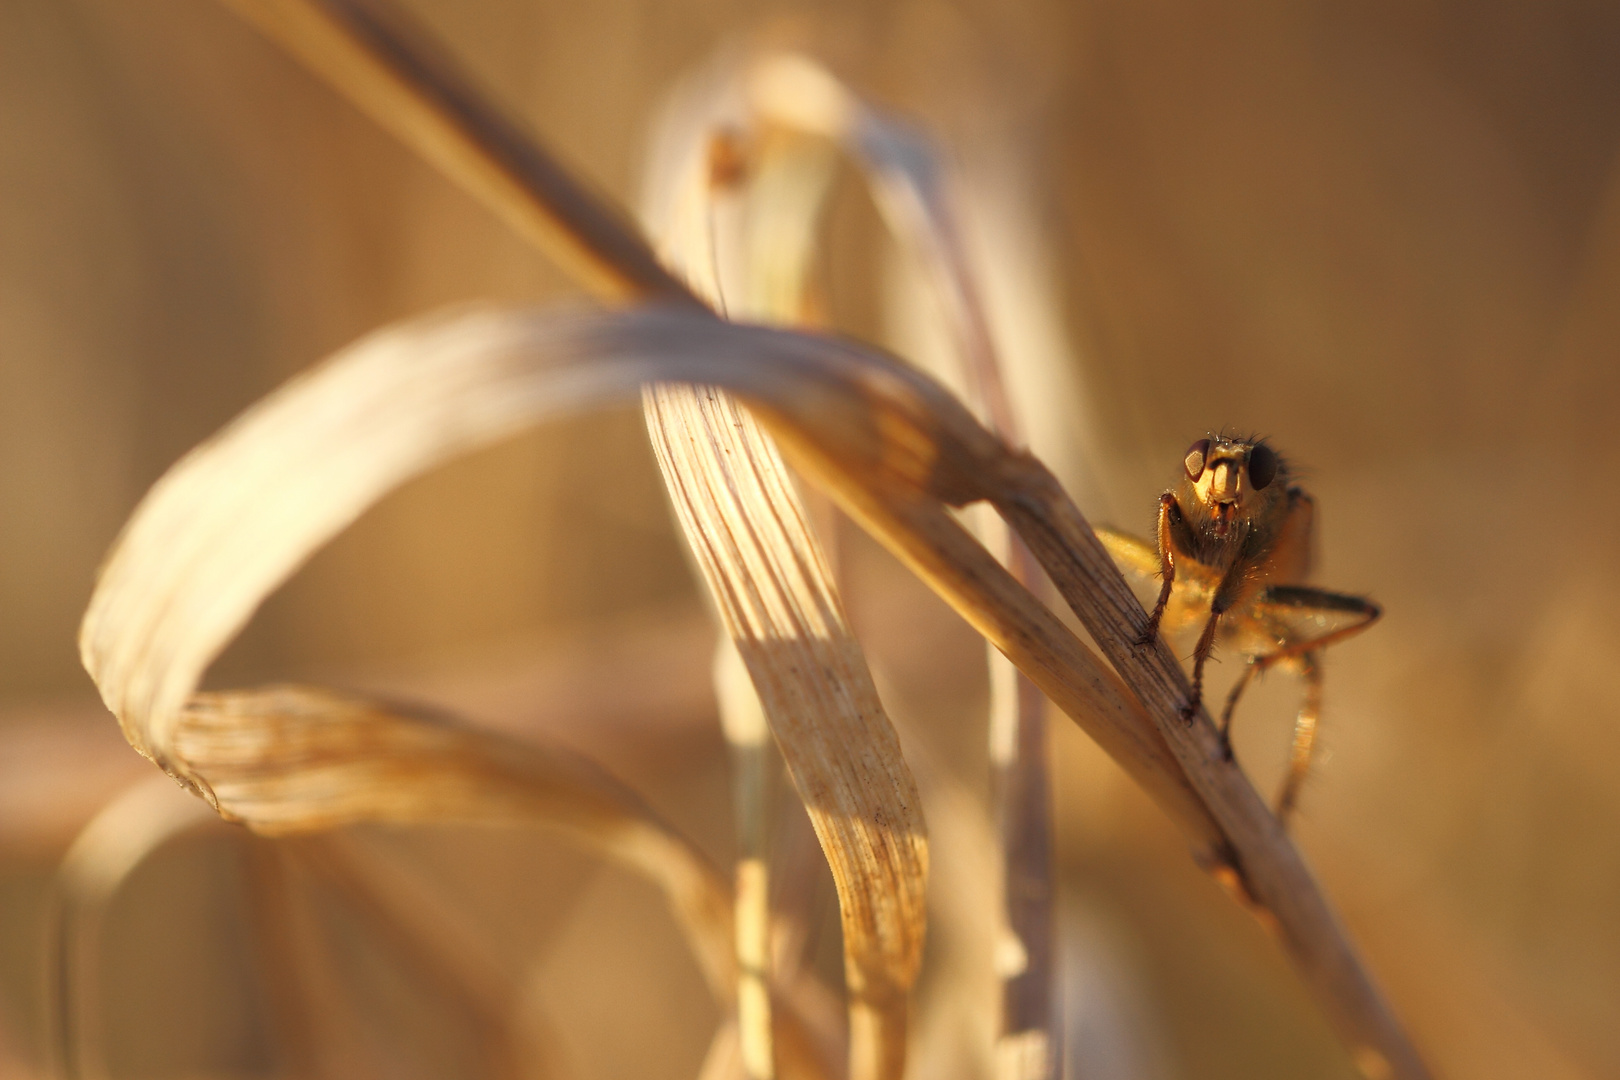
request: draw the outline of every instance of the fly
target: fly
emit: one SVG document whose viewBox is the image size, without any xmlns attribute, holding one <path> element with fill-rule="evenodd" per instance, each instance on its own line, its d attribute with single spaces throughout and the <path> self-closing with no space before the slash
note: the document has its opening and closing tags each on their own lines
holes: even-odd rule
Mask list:
<svg viewBox="0 0 1620 1080">
<path fill-rule="evenodd" d="M 1189 722 L 1201 703 L 1204 667 L 1217 641 L 1236 649 L 1246 660 L 1244 671 L 1229 695 L 1219 720 L 1219 735 L 1230 759 L 1230 729 L 1235 706 L 1253 678 L 1278 665 L 1300 672 L 1305 690 L 1296 722 L 1289 767 L 1277 801 L 1277 816 L 1285 821 L 1293 810 L 1310 765 L 1322 697 L 1321 651 L 1369 627 L 1382 613 L 1378 604 L 1364 598 L 1304 585 L 1310 570 L 1314 527 L 1314 500 L 1292 481 L 1288 463 L 1263 440 L 1221 436 L 1197 440 L 1187 451 L 1176 487 L 1160 496 L 1155 544 L 1102 528 L 1096 532 L 1116 562 L 1135 577 L 1160 579 L 1160 591 L 1141 645 L 1149 644 L 1162 629 L 1172 633 L 1203 623 L 1193 655 L 1192 694 L 1182 713 Z"/>
</svg>

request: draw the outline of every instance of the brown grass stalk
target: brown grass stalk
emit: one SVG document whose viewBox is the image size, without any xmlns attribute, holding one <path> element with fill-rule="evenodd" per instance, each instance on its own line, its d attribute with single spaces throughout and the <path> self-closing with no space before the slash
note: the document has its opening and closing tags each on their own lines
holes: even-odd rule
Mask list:
<svg viewBox="0 0 1620 1080">
<path fill-rule="evenodd" d="M 494 107 L 427 36 L 387 5 L 356 0 L 221 0 L 320 74 L 377 123 L 449 175 L 598 295 L 628 299 L 657 295 L 673 302 L 692 302 L 684 286 L 671 276 L 612 203 L 596 195 L 536 144 L 528 132 Z"/>
<path fill-rule="evenodd" d="M 813 686 L 826 678 L 818 669 L 744 647 L 745 627 L 727 617 L 724 593 L 736 593 L 746 569 L 722 556 L 708 563 L 710 587 L 759 689 L 795 781 L 804 793 L 840 890 L 852 1001 L 851 1040 L 852 1076 L 897 1076 L 904 1058 L 906 999 L 921 954 L 924 829 L 915 812 L 915 790 L 874 692 Z M 600 201 L 584 191 L 480 98 L 399 19 L 378 6 L 330 0 L 313 3 L 273 1 L 237 5 L 422 153 L 495 205 L 511 207 L 508 218 L 606 299 L 653 296 L 696 303 Z M 704 459 L 682 425 L 695 424 L 705 441 L 734 439 L 728 418 L 709 414 L 692 389 L 670 388 L 662 399 L 648 398 L 649 427 L 663 444 L 659 460 L 677 504 L 702 481 L 699 469 L 721 477 L 740 469 L 757 494 L 755 510 L 794 523 L 777 535 L 784 545 L 757 552 L 767 562 L 778 561 L 786 576 L 819 575 L 822 563 L 785 477 L 765 475 L 781 468 L 761 431 L 750 435 L 762 452 L 749 453 L 745 441 Z M 884 768 L 896 785 L 892 793 L 865 782 L 841 744 L 824 741 L 829 725 L 803 726 L 781 711 L 811 703 L 841 712 L 860 727 L 870 753 L 895 752 Z M 864 662 L 846 629 L 845 663 L 864 669 Z M 801 683 L 796 692 L 775 698 L 763 683 L 769 677 L 779 686 Z M 789 590 L 778 599 L 789 604 L 814 601 Z M 825 790 L 844 796 L 830 805 L 816 801 Z M 832 819 L 852 813 L 857 824 Z M 817 587 L 831 595 L 830 579 Z"/>
<path fill-rule="evenodd" d="M 949 332 L 966 397 L 996 434 L 1013 446 L 1022 444 L 1022 424 L 1012 404 L 978 278 L 973 270 L 944 165 L 932 144 L 905 124 L 861 99 L 810 59 L 786 53 L 763 58 L 749 66 L 747 97 L 765 121 L 814 133 L 837 143 L 857 162 L 892 233 L 926 279 L 924 285 Z M 989 724 L 992 814 L 997 825 L 1002 863 L 1001 912 L 1007 941 L 1001 950 L 1002 1002 L 997 1077 L 1040 1080 L 1057 1074 L 1062 1052 L 1054 998 L 1053 882 L 1050 789 L 1045 696 L 995 645 L 988 643 L 991 694 Z M 973 518 L 974 532 L 1024 586 L 1040 577 L 1034 559 L 998 516 L 983 514 Z"/>
<path fill-rule="evenodd" d="M 1188 723 L 1179 715 L 1191 694 L 1185 673 L 1161 637 L 1145 648 L 1136 645 L 1147 625 L 1144 611 L 1084 519 L 1053 477 L 1031 459 L 1023 463 L 1024 478 L 1013 479 L 991 499 L 1025 540 L 1114 667 L 1127 678 L 1225 835 L 1225 845 L 1211 854 L 1217 874 L 1227 874 L 1279 934 L 1299 972 L 1350 1049 L 1359 1067 L 1368 1077 L 1428 1077 L 1427 1068 L 1363 964 L 1296 847 L 1236 763 L 1228 758 L 1203 707 Z"/>
<path fill-rule="evenodd" d="M 666 358 L 701 339 L 710 357 L 734 345 L 733 363 L 711 376 L 691 376 L 702 364 L 692 355 L 664 365 L 659 375 L 727 385 L 756 401 L 790 448 L 840 499 L 860 511 L 879 533 L 919 564 L 950 547 L 955 557 L 972 557 L 939 521 L 927 526 L 925 491 L 950 504 L 990 498 L 1026 540 L 1148 711 L 1149 725 L 1085 648 L 1042 637 L 1031 646 L 1027 613 L 975 611 L 975 622 L 1003 634 L 1021 666 L 1068 709 L 1101 708 L 1100 715 L 1072 715 L 1090 730 L 1107 731 L 1110 751 L 1132 755 L 1125 762 L 1201 841 L 1218 838 L 1218 859 L 1274 919 L 1303 976 L 1370 1076 L 1426 1077 L 1427 1072 L 1359 962 L 1302 861 L 1239 771 L 1220 760 L 1207 719 L 1183 728 L 1175 716 L 1186 693 L 1184 678 L 1163 644 L 1138 655 L 1127 644 L 1145 617 L 1078 513 L 1033 459 L 1010 453 L 942 391 L 869 353 L 824 341 L 692 325 L 685 342 L 676 316 L 647 317 L 667 320 L 659 352 Z M 577 229 L 571 222 L 573 187 L 563 197 L 508 170 L 512 185 L 472 185 L 485 198 L 518 200 L 554 222 L 548 238 L 611 264 L 616 247 L 596 234 L 618 228 L 614 214 L 581 214 Z M 397 62 L 387 71 L 408 93 L 455 127 L 460 98 L 442 93 L 431 65 Z M 767 385 L 756 369 L 760 355 L 784 356 L 801 349 L 833 380 Z M 1006 589 L 988 566 L 965 576 L 952 560 L 929 576 L 964 602 L 989 588 Z M 656 261 L 639 252 L 618 268 L 617 281 L 640 284 L 643 295 L 669 296 L 667 276 L 645 269 Z M 132 703 L 179 703 L 196 683 L 184 673 L 163 687 L 141 686 Z M 455 149 L 504 161 L 509 155 L 477 125 L 465 124 Z M 139 731 L 119 699 L 128 688 L 102 685 L 127 729 Z M 375 40 L 351 33 L 350 44 L 358 54 L 379 55 Z M 104 677 L 94 644 L 95 607 L 87 631 L 87 659 Z M 266 6 L 324 12 L 321 3 L 277 3 Z M 812 386 L 831 394 L 811 401 L 801 396 Z M 333 1 L 331 11 L 347 16 L 355 5 Z M 844 408 L 829 388 L 841 378 Z M 432 140 L 413 142 L 435 160 Z M 637 249 L 633 233 L 616 240 Z M 503 126 L 495 134 L 509 138 L 517 129 Z M 863 401 L 867 409 L 848 409 L 849 400 Z M 596 356 L 612 352 L 598 340 Z M 1172 769 L 1161 758 L 1174 750 Z M 224 623 L 246 616 L 232 610 Z M 328 520 L 315 533 L 342 523 Z"/>
<path fill-rule="evenodd" d="M 909 990 L 921 960 L 926 850 L 918 796 L 859 650 L 780 459 L 750 414 L 719 390 L 659 385 L 646 392 L 661 422 L 649 427 L 683 527 L 727 629 L 751 675 L 786 762 L 817 830 L 839 891 L 850 1002 L 851 1078 L 899 1077 L 904 1065 Z"/>
<path fill-rule="evenodd" d="M 724 627 L 746 669 L 825 854 L 839 895 L 849 1004 L 850 1076 L 859 1079 L 901 1076 L 908 1044 L 910 990 L 921 964 L 928 854 L 919 796 L 844 612 L 829 563 L 772 439 L 732 397 L 714 387 L 658 385 L 644 395 L 649 434 L 679 521 Z M 654 225 L 675 264 L 710 302 L 741 317 L 793 323 L 802 307 L 813 229 L 793 224 L 802 216 L 813 222 L 823 194 L 818 171 L 804 184 L 794 154 L 758 153 L 749 133 L 699 123 L 683 154 L 652 179 Z M 739 864 L 739 895 L 760 910 L 739 908 L 739 948 L 764 967 L 770 955 L 762 820 L 740 824 L 740 836 L 761 849 Z M 755 1017 L 738 1014 L 742 1060 L 751 1078 L 769 1074 L 762 996 L 756 991 Z M 752 802 L 762 793 L 748 776 L 763 769 L 765 748 L 732 737 L 741 795 Z M 744 195 L 797 201 L 803 215 L 749 214 L 739 220 Z M 774 233 L 768 247 L 753 242 L 766 222 L 788 222 L 792 239 Z M 780 183 L 756 185 L 738 179 L 757 173 Z"/>
</svg>

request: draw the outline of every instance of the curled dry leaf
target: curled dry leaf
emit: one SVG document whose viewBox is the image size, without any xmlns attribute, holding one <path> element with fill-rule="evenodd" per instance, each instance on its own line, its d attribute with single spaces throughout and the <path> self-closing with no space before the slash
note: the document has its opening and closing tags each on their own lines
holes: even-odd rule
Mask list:
<svg viewBox="0 0 1620 1080">
<path fill-rule="evenodd" d="M 735 399 L 717 387 L 662 385 L 650 388 L 644 398 L 649 432 L 678 520 L 725 629 L 749 677 L 829 863 L 839 899 L 850 1015 L 849 1074 L 860 1080 L 901 1076 L 909 1040 L 909 995 L 921 962 L 926 916 L 927 845 L 919 795 L 861 650 L 849 627 L 829 564 L 773 440 Z M 733 132 L 700 118 L 666 174 L 653 177 L 651 216 L 674 261 L 724 311 L 776 321 L 792 321 L 798 311 L 813 230 L 777 213 L 769 220 L 789 223 L 789 236 L 773 231 L 768 246 L 755 246 L 754 214 L 724 230 L 718 222 L 736 195 L 758 194 L 735 170 L 753 171 L 763 163 L 733 144 Z M 763 852 L 747 849 L 760 821 L 741 830 L 746 859 L 739 867 L 739 937 L 739 952 L 764 964 L 768 951 Z M 742 1061 L 751 1080 L 771 1076 L 768 1021 L 751 1004 L 746 979 L 738 1032 Z M 817 184 L 793 183 L 798 170 L 773 169 L 769 175 L 789 183 L 764 185 L 768 197 L 795 199 L 812 221 L 822 195 Z M 733 721 L 727 723 L 740 780 L 738 814 L 760 814 L 746 801 L 749 763 L 760 761 Z M 720 303 L 729 277 L 731 305 Z"/>
<path fill-rule="evenodd" d="M 850 1003 L 850 1071 L 853 1078 L 898 1077 L 904 1068 L 909 990 L 920 966 L 925 919 L 926 848 L 919 795 L 832 585 L 832 580 L 775 447 L 735 400 L 709 387 L 658 387 L 648 390 L 655 447 L 686 536 L 754 686 L 825 852 L 838 890 Z"/>
<path fill-rule="evenodd" d="M 430 318 L 372 335 L 270 396 L 187 456 L 156 484 L 128 524 L 105 565 L 81 630 L 81 657 L 132 745 L 184 781 L 193 778 L 171 751 L 175 726 L 203 671 L 267 595 L 313 552 L 389 490 L 452 456 L 483 446 L 560 411 L 638 394 L 643 382 L 678 380 L 729 385 L 812 445 L 829 447 L 852 471 L 887 483 L 967 494 L 986 482 L 984 462 L 994 470 L 998 445 L 941 389 L 890 359 L 832 339 L 727 324 L 684 310 L 646 309 L 622 314 L 477 312 Z M 968 438 L 943 438 L 942 425 L 956 426 Z"/>
<path fill-rule="evenodd" d="M 886 357 L 824 338 L 720 323 L 701 314 L 664 309 L 618 314 L 470 314 L 432 319 L 371 337 L 275 394 L 178 464 L 142 504 L 108 561 L 81 633 L 84 660 L 132 743 L 222 809 L 227 794 L 194 758 L 207 744 L 194 742 L 219 699 L 188 709 L 201 674 L 261 601 L 319 545 L 397 484 L 451 456 L 500 437 L 563 408 L 636 391 L 644 381 L 673 378 L 733 385 L 804 445 L 831 448 L 821 457 L 888 491 L 940 486 L 952 491 L 993 481 L 1000 446 L 938 387 Z M 885 845 L 908 836 L 900 811 L 871 810 L 849 790 L 867 786 L 904 806 L 905 792 L 881 759 L 867 758 L 837 787 L 809 788 L 812 808 L 828 812 L 831 827 L 853 830 L 838 843 L 883 873 L 905 870 L 906 853 Z M 914 970 L 918 940 L 904 925 L 909 912 L 875 905 L 850 912 L 870 925 L 877 959 L 860 974 L 876 996 L 900 992 L 896 971 Z M 857 661 L 827 630 L 833 599 L 800 582 L 819 621 L 795 629 L 811 664 L 829 664 L 853 686 Z M 760 622 L 753 622 L 744 660 L 780 646 Z M 803 704 L 779 683 L 769 691 L 789 713 Z M 844 746 L 867 746 L 846 729 Z M 1045 631 L 1073 637 L 1052 619 Z M 1087 690 L 1111 686 L 1092 675 Z M 803 731 L 812 748 L 821 736 Z"/>
<path fill-rule="evenodd" d="M 810 58 L 792 54 L 764 55 L 747 67 L 744 93 L 763 122 L 797 128 L 836 142 L 857 162 L 890 229 L 909 257 L 904 264 L 925 279 L 918 291 L 934 300 L 927 315 L 946 327 L 954 356 L 937 360 L 946 381 L 965 388 L 967 398 L 1000 436 L 1017 443 L 1024 427 L 1010 395 L 979 279 L 967 246 L 946 167 L 934 145 L 908 125 L 862 99 Z M 1006 947 L 1019 961 L 1002 966 L 1003 990 L 997 1052 L 1009 1058 L 997 1075 L 1041 1080 L 1055 1075 L 1062 1055 L 1053 993 L 1052 828 L 1044 695 L 993 645 L 989 645 L 990 695 L 989 734 L 994 812 L 998 826 L 1003 889 L 986 913 L 995 912 Z M 1012 536 L 1005 521 L 987 509 L 971 518 L 976 536 L 1027 586 L 1038 577 L 1032 557 Z"/>
<path fill-rule="evenodd" d="M 1415 1078 L 1429 1075 L 1285 835 L 1265 825 L 1264 808 L 1238 772 L 1211 751 L 1207 716 L 1187 730 L 1174 727 L 1185 682 L 1162 644 L 1144 658 L 1126 654 L 1144 613 L 1113 595 L 1129 593 L 1067 496 L 1033 459 L 1009 453 L 940 388 L 875 355 L 788 335 L 752 339 L 671 323 L 656 363 L 644 363 L 642 379 L 710 383 L 734 390 L 758 407 L 785 451 L 969 618 L 1154 793 L 1235 881 L 1267 905 L 1298 965 L 1368 1072 Z M 622 222 L 483 99 L 437 52 L 416 46 L 363 0 L 232 0 L 388 127 L 518 225 L 607 299 L 660 298 L 690 310 L 702 305 Z M 457 448 L 479 444 L 535 406 L 520 394 L 484 404 L 481 423 L 447 432 L 393 427 L 395 446 L 335 471 L 333 487 L 350 497 L 318 498 L 292 529 L 299 543 L 273 538 L 258 561 L 236 552 L 225 562 L 246 563 L 245 583 L 217 576 L 187 598 L 167 628 L 161 611 L 130 609 L 127 556 L 163 564 L 162 546 L 189 539 L 185 511 L 164 527 L 151 522 L 186 502 L 155 491 L 115 554 L 88 616 L 82 643 L 86 661 L 133 742 L 179 775 L 185 770 L 165 746 L 180 707 L 213 652 L 237 629 L 263 593 L 361 508 L 351 489 L 377 490 Z M 1031 546 L 1139 696 L 1139 704 L 1083 645 L 944 514 L 930 496 L 955 504 L 989 498 Z M 602 349 L 614 362 L 573 371 L 576 404 L 625 374 L 625 355 Z M 248 451 L 242 464 L 260 466 L 232 509 L 248 517 L 266 471 L 286 479 Z M 358 430 L 390 427 L 393 416 L 364 394 L 365 411 L 344 417 Z M 820 365 L 787 396 L 788 370 L 778 362 L 795 353 Z M 215 561 L 211 534 L 165 568 L 187 578 L 187 560 Z M 191 459 L 170 478 L 194 482 L 207 467 Z M 282 504 L 270 518 L 288 532 L 287 512 L 304 508 Z M 687 355 L 695 336 L 713 336 L 702 356 Z M 319 474 L 329 462 L 305 458 L 295 464 Z M 440 414 L 418 401 L 412 420 Z M 276 497 L 311 495 L 295 483 Z M 178 582 L 159 581 L 165 598 Z"/>
<path fill-rule="evenodd" d="M 649 877 L 663 888 L 713 989 L 727 1001 L 734 986 L 729 889 L 706 860 L 631 791 L 589 761 L 562 749 L 509 741 L 412 710 L 305 687 L 284 686 L 251 691 L 199 694 L 189 702 L 174 733 L 174 753 L 209 792 L 221 815 L 271 835 L 316 831 L 350 823 L 531 822 L 569 833 L 587 847 L 607 853 Z"/>
<path fill-rule="evenodd" d="M 224 811 L 264 828 L 317 827 L 350 818 L 419 820 L 493 804 L 501 789 L 477 794 L 489 777 L 445 752 L 443 732 L 385 722 L 384 713 L 284 691 L 272 697 L 190 699 L 202 671 L 262 598 L 319 544 L 389 488 L 451 454 L 510 432 L 518 424 L 597 396 L 632 393 L 647 378 L 713 376 L 722 364 L 741 371 L 734 348 L 713 349 L 718 340 L 771 334 L 725 326 L 700 315 L 667 311 L 551 318 L 473 315 L 379 336 L 277 396 L 190 457 L 154 490 L 111 558 L 84 628 L 85 661 L 133 743 Z M 899 775 L 884 793 L 868 756 L 829 783 L 826 760 L 865 745 L 865 734 L 803 722 L 790 736 L 809 749 L 788 758 L 836 834 L 846 882 L 865 872 L 874 880 L 849 915 L 862 923 L 859 982 L 886 1017 L 903 1016 L 905 989 L 920 957 L 920 921 L 899 884 L 917 874 L 921 856 L 905 847 L 920 840 L 921 828 Z M 848 358 L 827 365 L 828 343 L 774 336 L 788 351 L 772 392 L 805 418 L 842 410 L 868 453 L 913 468 L 870 415 L 846 415 L 865 401 Z M 842 658 L 829 669 L 838 687 L 855 685 L 847 635 Z M 893 773 L 899 749 L 890 732 L 889 745 L 870 752 Z M 893 1055 L 905 1044 L 886 1021 L 877 1044 Z M 319 736 L 337 756 L 312 757 L 297 746 Z M 812 651 L 826 648 L 826 608 L 808 645 Z M 260 774 L 279 751 L 298 768 Z M 243 769 L 263 804 L 244 803 Z M 783 704 L 779 683 L 773 705 L 801 710 L 803 697 Z M 772 365 L 764 364 L 756 381 L 763 395 Z M 856 713 L 862 726 L 881 720 L 881 713 Z"/>
<path fill-rule="evenodd" d="M 101 1024 L 101 936 L 109 904 L 131 872 L 160 847 L 179 836 L 211 824 L 218 827 L 218 819 L 204 804 L 185 796 L 165 779 L 154 775 L 132 785 L 104 805 L 79 834 L 64 857 L 54 881 L 46 932 L 45 999 L 46 1050 L 52 1076 L 101 1080 L 108 1075 Z"/>
<path fill-rule="evenodd" d="M 473 797 L 488 776 L 457 773 L 426 728 L 385 724 L 381 712 L 284 691 L 269 697 L 191 698 L 202 672 L 262 599 L 314 549 L 390 488 L 451 454 L 499 437 L 562 407 L 633 390 L 659 376 L 694 379 L 752 371 L 737 383 L 827 441 L 906 476 L 930 474 L 934 442 L 910 427 L 935 420 L 924 404 L 932 389 L 891 363 L 824 340 L 730 326 L 690 312 L 646 311 L 622 315 L 525 316 L 468 315 L 377 336 L 275 396 L 176 467 L 144 503 L 108 562 L 81 637 L 86 663 L 132 743 L 223 811 L 265 828 L 318 827 L 351 818 L 394 820 L 403 815 L 441 816 Z M 831 594 L 803 576 L 785 583 L 810 605 L 803 625 L 783 627 L 780 605 L 738 612 L 750 667 L 824 671 L 814 692 L 777 678 L 761 696 L 785 718 L 782 741 L 844 884 L 856 997 L 875 1075 L 893 1071 L 903 1050 L 905 995 L 921 955 L 922 827 L 896 742 L 880 712 L 865 669 Z M 292 772 L 251 773 L 318 735 L 337 758 L 294 752 Z M 792 635 L 805 656 L 767 655 Z M 245 802 L 241 771 L 245 768 L 262 805 Z M 499 787 L 463 805 L 489 808 Z M 755 455 L 768 453 L 756 434 L 746 435 Z M 850 721 L 841 726 L 828 718 L 837 709 Z"/>
</svg>

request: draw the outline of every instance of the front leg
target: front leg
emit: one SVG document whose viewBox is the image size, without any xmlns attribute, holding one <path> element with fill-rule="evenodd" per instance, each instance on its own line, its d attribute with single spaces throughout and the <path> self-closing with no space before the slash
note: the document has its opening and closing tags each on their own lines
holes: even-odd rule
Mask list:
<svg viewBox="0 0 1620 1080">
<path fill-rule="evenodd" d="M 1194 667 L 1192 679 L 1191 694 L 1181 711 L 1181 719 L 1190 725 L 1202 702 L 1202 688 L 1204 667 L 1208 657 L 1212 651 L 1214 638 L 1222 612 L 1213 609 L 1194 649 Z"/>
<path fill-rule="evenodd" d="M 1257 662 L 1255 658 L 1251 658 L 1245 669 L 1243 674 L 1232 688 L 1222 712 L 1218 725 L 1218 731 L 1226 761 L 1231 761 L 1234 757 L 1230 735 L 1232 719 L 1237 705 L 1243 693 L 1258 672 L 1263 670 L 1262 665 Z"/>
<path fill-rule="evenodd" d="M 1201 705 L 1204 668 L 1211 652 L 1221 616 L 1234 604 L 1243 593 L 1247 568 L 1245 562 L 1239 558 L 1224 574 L 1215 592 L 1209 617 L 1195 647 L 1191 695 L 1181 714 L 1184 721 L 1190 723 Z"/>
<path fill-rule="evenodd" d="M 1175 550 L 1172 538 L 1173 526 L 1182 520 L 1181 510 L 1172 493 L 1166 492 L 1161 496 L 1157 522 L 1156 537 L 1160 562 L 1159 575 L 1162 581 L 1159 597 L 1149 617 L 1148 626 L 1136 643 L 1140 648 L 1150 645 L 1158 635 L 1161 622 L 1172 594 L 1175 577 Z"/>
</svg>

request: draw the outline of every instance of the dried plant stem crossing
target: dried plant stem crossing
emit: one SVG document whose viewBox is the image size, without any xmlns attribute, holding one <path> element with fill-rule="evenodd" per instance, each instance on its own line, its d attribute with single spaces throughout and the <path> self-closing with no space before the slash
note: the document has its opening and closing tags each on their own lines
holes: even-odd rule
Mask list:
<svg viewBox="0 0 1620 1080">
<path fill-rule="evenodd" d="M 1420 1080 L 1429 1072 L 1368 975 L 1297 851 L 1244 777 L 1220 755 L 1206 715 L 1185 726 L 1176 716 L 1188 693 L 1185 679 L 1167 647 L 1133 648 L 1146 617 L 1077 510 L 1036 461 L 1001 449 L 999 460 L 979 457 L 973 483 L 951 462 L 938 462 L 930 490 L 949 503 L 988 498 L 1019 533 L 1099 643 L 1130 691 L 1110 673 L 969 537 L 952 533 L 942 508 L 920 492 L 875 491 L 801 437 L 791 456 L 820 477 L 832 494 L 894 547 L 1139 779 L 1273 922 L 1302 975 L 1368 1075 Z M 697 300 L 662 268 L 634 231 L 558 167 L 515 125 L 507 122 L 443 62 L 415 49 L 368 5 L 348 0 L 229 0 L 273 31 L 379 120 L 509 218 L 606 299 L 654 298 L 693 307 Z M 851 849 L 865 843 L 877 868 L 897 874 L 887 897 L 847 892 L 849 878 L 838 879 L 847 927 L 864 920 L 873 928 L 869 968 L 851 954 L 852 990 L 875 1011 L 855 1027 L 881 1044 L 889 1017 L 903 1014 L 904 965 L 920 942 L 920 927 L 904 931 L 905 888 L 921 864 L 920 825 L 898 816 L 856 824 L 879 826 L 866 837 L 844 836 Z M 907 804 L 901 768 L 865 782 Z M 982 432 L 962 430 L 974 448 L 999 445 Z M 773 665 L 755 662 L 744 642 L 743 654 L 759 682 Z M 811 789 L 805 796 L 814 809 L 824 794 Z M 715 414 L 725 424 L 744 414 Z"/>
<path fill-rule="evenodd" d="M 832 584 L 767 435 L 721 394 L 674 386 L 648 398 L 649 425 L 673 500 L 694 550 L 702 543 L 690 499 L 715 477 L 713 508 L 724 510 L 740 483 L 758 493 L 753 512 L 789 525 L 773 545 L 758 547 L 752 568 L 732 561 L 733 548 L 712 549 L 706 576 L 728 632 L 736 639 L 827 854 L 840 895 L 851 998 L 851 1077 L 897 1077 L 903 1066 L 908 993 L 921 956 L 926 849 L 916 790 L 832 591 Z M 416 32 L 380 5 L 341 0 L 231 0 L 234 6 L 275 36 L 401 138 L 493 206 L 606 301 L 654 298 L 693 307 L 703 303 L 668 273 L 637 234 L 484 99 Z M 827 670 L 755 649 L 772 616 L 815 601 L 821 591 L 824 640 L 805 647 L 833 649 L 846 690 L 827 685 Z M 748 614 L 736 604 L 749 575 L 765 569 L 790 586 L 753 614 L 767 614 L 766 624 L 747 625 Z M 835 743 L 827 725 L 804 726 L 809 704 L 845 716 L 857 725 L 854 742 Z M 852 770 L 847 750 L 872 745 L 886 761 L 880 777 Z M 795 578 L 810 590 L 794 590 Z"/>
<path fill-rule="evenodd" d="M 1161 637 L 1145 649 L 1134 644 L 1146 630 L 1146 614 L 1088 524 L 1054 478 L 1034 461 L 1026 459 L 1025 476 L 992 499 L 1029 546 L 1111 663 L 1128 680 L 1227 839 L 1215 853 L 1217 871 L 1228 870 L 1281 937 L 1301 974 L 1350 1048 L 1360 1069 L 1370 1077 L 1427 1078 L 1428 1069 L 1363 965 L 1347 935 L 1282 826 L 1241 771 L 1224 752 L 1208 714 L 1201 708 L 1190 725 L 1179 718 L 1191 690 L 1181 666 Z"/>
<path fill-rule="evenodd" d="M 765 122 L 836 141 L 860 166 L 887 226 L 921 272 L 948 329 L 967 395 L 995 433 L 1013 446 L 1022 443 L 1021 426 L 1006 384 L 979 281 L 975 275 L 940 157 L 933 146 L 905 123 L 870 105 L 808 57 L 781 53 L 751 64 L 744 79 L 746 96 Z M 998 1075 L 1009 1080 L 1045 1080 L 1056 1075 L 1062 1051 L 1054 1001 L 1051 813 L 1045 698 L 1034 682 L 987 641 L 991 688 L 989 724 L 992 815 L 999 833 L 1002 875 L 1003 948 L 998 950 L 998 972 L 1002 985 L 1002 1011 L 997 1039 Z M 976 516 L 974 532 L 1026 587 L 1039 577 L 1037 564 L 1000 518 L 989 512 Z"/>
</svg>

